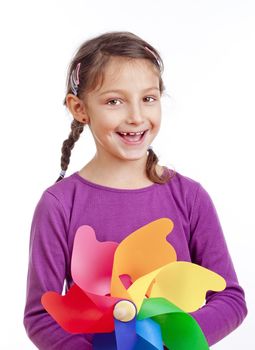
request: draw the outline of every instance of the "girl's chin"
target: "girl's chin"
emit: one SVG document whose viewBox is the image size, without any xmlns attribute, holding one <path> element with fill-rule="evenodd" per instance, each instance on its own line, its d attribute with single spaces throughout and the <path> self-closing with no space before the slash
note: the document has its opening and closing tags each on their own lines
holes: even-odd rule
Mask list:
<svg viewBox="0 0 255 350">
<path fill-rule="evenodd" d="M 132 161 L 139 160 L 147 158 L 147 149 L 142 149 L 144 150 L 131 150 L 125 151 L 125 150 L 120 152 L 120 156 L 123 160 L 127 160 Z"/>
</svg>

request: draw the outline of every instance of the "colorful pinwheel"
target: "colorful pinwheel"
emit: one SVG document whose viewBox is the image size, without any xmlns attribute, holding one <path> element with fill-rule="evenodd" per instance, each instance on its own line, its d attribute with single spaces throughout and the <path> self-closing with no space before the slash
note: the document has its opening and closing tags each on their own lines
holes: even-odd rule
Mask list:
<svg viewBox="0 0 255 350">
<path fill-rule="evenodd" d="M 142 227 L 128 236 L 119 244 L 112 242 L 98 242 L 93 228 L 85 225 L 78 229 L 75 237 L 71 265 L 71 270 L 74 283 L 66 295 L 62 296 L 53 291 L 47 292 L 42 296 L 42 303 L 44 307 L 62 328 L 71 333 L 95 333 L 93 341 L 93 349 L 103 350 L 162 350 L 164 345 L 171 350 L 205 350 L 209 348 L 205 338 L 199 326 L 189 313 L 198 309 L 203 305 L 207 290 L 220 291 L 226 287 L 225 280 L 217 274 L 194 263 L 176 261 L 176 253 L 173 247 L 167 242 L 166 237 L 174 228 L 171 219 L 161 218 Z"/>
</svg>

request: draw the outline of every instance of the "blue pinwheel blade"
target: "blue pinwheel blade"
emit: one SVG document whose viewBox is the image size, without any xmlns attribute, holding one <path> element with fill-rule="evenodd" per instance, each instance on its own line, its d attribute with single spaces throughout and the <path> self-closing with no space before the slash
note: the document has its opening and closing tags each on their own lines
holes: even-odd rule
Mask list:
<svg viewBox="0 0 255 350">
<path fill-rule="evenodd" d="M 123 322 L 115 319 L 114 321 L 115 325 L 115 336 L 116 338 L 117 350 L 133 350 L 136 342 L 137 341 L 136 328 L 136 318 L 134 318 L 134 319 L 128 322 Z"/>
<path fill-rule="evenodd" d="M 115 326 L 115 332 L 109 333 L 99 333 L 94 335 L 93 342 L 93 349 L 96 350 L 163 350 L 163 346 L 160 326 L 155 322 L 149 318 L 141 320 L 134 319 L 128 322 L 121 322 L 123 321 L 114 320 Z"/>
<path fill-rule="evenodd" d="M 136 325 L 137 341 L 134 350 L 163 350 L 163 345 L 161 333 L 161 329 L 159 325 L 159 324 L 148 318 L 149 319 L 140 320 L 136 320 Z"/>
<path fill-rule="evenodd" d="M 94 335 L 93 340 L 93 350 L 116 350 L 117 348 L 115 334 L 115 332 L 111 332 L 113 333 L 98 333 Z"/>
</svg>

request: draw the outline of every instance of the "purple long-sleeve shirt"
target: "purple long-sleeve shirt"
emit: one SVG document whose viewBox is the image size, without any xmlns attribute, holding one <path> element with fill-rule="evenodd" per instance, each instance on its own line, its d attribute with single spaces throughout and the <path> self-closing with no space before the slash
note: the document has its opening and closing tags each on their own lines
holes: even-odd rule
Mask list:
<svg viewBox="0 0 255 350">
<path fill-rule="evenodd" d="M 92 183 L 84 179 L 77 172 L 50 187 L 43 193 L 34 213 L 31 230 L 27 293 L 24 321 L 25 328 L 32 342 L 41 350 L 83 350 L 91 350 L 92 335 L 73 335 L 64 331 L 44 309 L 40 301 L 42 295 L 47 291 L 55 291 L 61 294 L 65 279 L 69 287 L 72 281 L 70 266 L 74 236 L 78 228 L 82 225 L 89 225 L 93 227 L 99 241 L 114 241 L 119 242 L 134 231 L 154 220 L 165 217 L 170 218 L 174 224 L 174 229 L 167 239 L 173 246 L 177 254 L 177 260 L 196 263 L 218 273 L 226 279 L 227 286 L 224 291 L 217 293 L 208 292 L 206 304 L 199 310 L 191 314 L 197 321 L 205 335 L 209 344 L 214 344 L 240 325 L 247 313 L 243 290 L 239 285 L 233 265 L 226 244 L 215 208 L 208 194 L 199 183 L 189 178 L 177 173 L 165 184 L 153 184 L 147 187 L 139 189 L 115 189 Z"/>
</svg>

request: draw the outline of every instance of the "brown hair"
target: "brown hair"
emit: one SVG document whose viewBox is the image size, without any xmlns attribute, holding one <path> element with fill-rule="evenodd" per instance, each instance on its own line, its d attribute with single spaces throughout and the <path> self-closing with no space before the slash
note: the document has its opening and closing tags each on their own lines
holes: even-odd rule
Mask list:
<svg viewBox="0 0 255 350">
<path fill-rule="evenodd" d="M 140 58 L 149 60 L 157 67 L 159 74 L 159 87 L 161 96 L 165 88 L 161 77 L 164 67 L 163 62 L 158 52 L 148 43 L 133 33 L 124 31 L 124 32 L 114 31 L 116 32 L 108 32 L 88 40 L 81 45 L 70 64 L 67 77 L 66 86 L 67 84 L 66 95 L 73 92 L 71 81 L 72 74 L 76 69 L 80 62 L 79 73 L 79 84 L 77 92 L 77 96 L 81 98 L 85 94 L 93 90 L 103 83 L 104 69 L 111 56 L 120 56 L 130 58 Z M 71 152 L 75 143 L 79 138 L 84 128 L 84 124 L 74 119 L 71 124 L 71 131 L 67 139 L 63 142 L 62 149 L 61 163 L 62 175 L 56 180 L 58 181 L 62 179 L 70 161 Z M 146 166 L 146 173 L 148 178 L 153 182 L 161 184 L 166 183 L 171 176 L 169 171 L 165 171 L 159 176 L 156 171 L 156 166 L 158 162 L 158 158 L 152 149 L 149 148 Z M 168 168 L 164 167 L 164 171 Z M 64 103 L 66 106 L 66 99 Z"/>
</svg>

